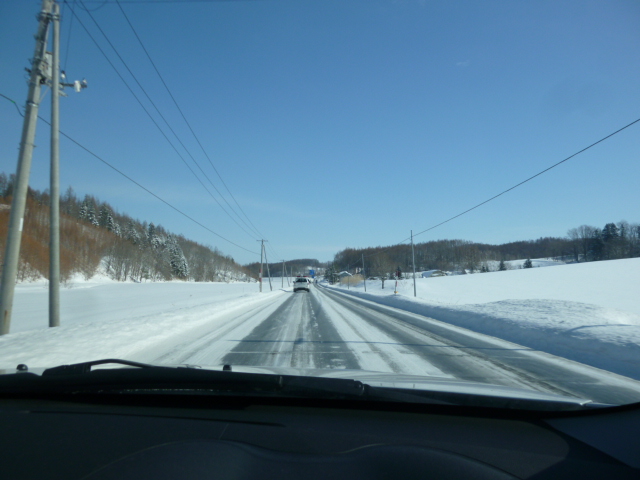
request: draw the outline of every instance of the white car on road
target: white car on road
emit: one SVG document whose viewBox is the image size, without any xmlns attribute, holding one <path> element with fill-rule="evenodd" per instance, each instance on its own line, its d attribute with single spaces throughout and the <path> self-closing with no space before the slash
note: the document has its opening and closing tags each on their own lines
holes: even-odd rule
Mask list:
<svg viewBox="0 0 640 480">
<path fill-rule="evenodd" d="M 308 292 L 310 291 L 310 282 L 311 282 L 310 278 L 306 277 L 298 277 L 294 280 L 293 285 L 293 292 L 297 292 L 299 290 L 304 290 Z"/>
</svg>

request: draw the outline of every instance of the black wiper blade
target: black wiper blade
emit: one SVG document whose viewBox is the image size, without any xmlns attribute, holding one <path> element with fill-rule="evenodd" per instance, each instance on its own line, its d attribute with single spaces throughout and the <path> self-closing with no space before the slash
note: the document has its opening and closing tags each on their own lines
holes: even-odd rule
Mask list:
<svg viewBox="0 0 640 480">
<path fill-rule="evenodd" d="M 55 367 L 44 371 L 42 376 L 31 373 L 18 373 L 0 376 L 0 394 L 21 395 L 188 395 L 288 398 L 347 400 L 405 404 L 422 404 L 463 407 L 481 407 L 523 410 L 556 411 L 580 410 L 596 406 L 569 403 L 453 392 L 371 386 L 354 379 L 225 371 L 192 368 L 188 366 L 158 366 L 118 359 L 105 359 Z M 136 368 L 92 369 L 93 366 L 115 364 Z"/>
<path fill-rule="evenodd" d="M 82 374 L 89 373 L 93 366 L 108 364 L 115 364 L 143 368 L 153 368 L 153 365 L 146 364 L 137 362 L 119 359 L 103 359 L 101 360 L 91 361 L 67 365 L 62 365 L 44 370 L 42 374 L 43 376 L 54 375 L 61 375 Z"/>
<path fill-rule="evenodd" d="M 357 380 L 270 374 L 245 373 L 178 367 L 157 366 L 113 359 L 95 361 L 57 367 L 46 370 L 42 376 L 30 373 L 22 373 L 0 376 L 0 393 L 25 394 L 154 394 L 207 395 L 223 395 L 320 398 L 324 399 L 335 398 L 349 399 L 362 398 L 365 394 L 365 385 Z M 92 366 L 113 363 L 141 368 L 96 369 L 91 371 Z"/>
</svg>

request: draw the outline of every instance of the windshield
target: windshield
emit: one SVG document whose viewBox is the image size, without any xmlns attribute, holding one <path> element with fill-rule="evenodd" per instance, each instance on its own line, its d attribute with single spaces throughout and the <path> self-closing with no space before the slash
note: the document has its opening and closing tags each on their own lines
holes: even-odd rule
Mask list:
<svg viewBox="0 0 640 480">
<path fill-rule="evenodd" d="M 0 20 L 0 254 L 2 258 L 0 368 L 13 373 L 19 363 L 31 369 L 109 358 L 163 365 L 192 365 L 361 379 L 371 384 L 477 393 L 484 384 L 532 396 L 544 394 L 614 405 L 640 402 L 640 218 L 637 205 L 640 100 L 637 91 L 640 5 L 627 1 L 560 2 L 379 0 L 154 1 L 112 0 L 22 1 L 2 1 Z"/>
</svg>

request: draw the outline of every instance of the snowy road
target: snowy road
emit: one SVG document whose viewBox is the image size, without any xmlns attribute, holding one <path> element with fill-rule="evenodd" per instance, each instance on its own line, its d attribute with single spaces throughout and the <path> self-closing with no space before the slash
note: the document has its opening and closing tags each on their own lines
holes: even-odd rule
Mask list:
<svg viewBox="0 0 640 480">
<path fill-rule="evenodd" d="M 210 365 L 230 364 L 235 365 L 310 368 L 354 369 L 463 379 L 492 384 L 513 386 L 585 398 L 604 403 L 625 403 L 636 401 L 640 392 L 640 382 L 501 340 L 400 310 L 346 296 L 327 289 L 315 287 L 310 293 L 289 293 L 276 297 L 268 303 L 250 307 L 210 326 L 204 325 L 197 330 L 153 349 L 153 354 L 143 359 L 151 362 Z"/>
</svg>

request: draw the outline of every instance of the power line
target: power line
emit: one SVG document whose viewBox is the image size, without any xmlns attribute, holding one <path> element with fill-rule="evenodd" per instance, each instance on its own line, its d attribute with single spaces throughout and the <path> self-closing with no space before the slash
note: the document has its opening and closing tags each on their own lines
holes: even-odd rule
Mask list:
<svg viewBox="0 0 640 480">
<path fill-rule="evenodd" d="M 111 61 L 84 24 L 77 14 L 74 14 L 83 28 L 110 65 L 145 112 L 185 165 L 190 171 L 211 197 L 230 218 L 248 235 L 253 239 L 253 235 L 246 231 L 228 211 L 224 207 L 200 179 L 196 173 L 189 165 L 144 105 Z M 87 12 L 103 35 L 107 40 L 134 79 L 145 94 L 158 113 L 181 144 L 190 156 L 196 165 L 220 195 L 220 193 L 204 172 L 200 166 L 190 154 L 166 120 L 135 76 L 128 67 L 124 61 L 95 20 L 91 14 Z"/>
<path fill-rule="evenodd" d="M 101 4 L 91 10 L 87 9 L 83 4 L 81 4 L 81 8 L 88 12 L 92 11 L 96 11 L 107 5 L 108 1 L 109 0 L 94 0 L 96 1 L 86 2 L 89 3 L 99 3 Z"/>
<path fill-rule="evenodd" d="M 237 206 L 249 223 L 248 225 L 220 192 L 218 192 L 229 207 L 247 227 L 251 229 L 261 237 L 265 237 L 255 226 L 251 221 L 240 205 L 215 166 L 183 112 L 178 103 L 150 55 L 133 25 L 129 19 L 121 5 L 120 0 L 116 0 L 117 5 L 138 41 L 165 88 L 170 97 L 199 146 L 223 185 Z"/>
<path fill-rule="evenodd" d="M 73 13 L 75 9 L 76 4 L 76 0 L 73 0 L 73 4 L 71 6 L 72 15 L 69 24 L 69 28 L 67 34 L 67 42 L 65 54 L 65 58 L 63 70 L 66 72 L 69 55 L 69 50 L 71 43 L 71 35 L 73 23 L 74 15 Z M 69 3 L 65 0 L 64 3 L 66 4 Z"/>
<path fill-rule="evenodd" d="M 127 4 L 165 4 L 208 3 L 244 3 L 250 1 L 261 1 L 259 0 L 128 0 L 121 2 Z M 105 4 L 110 3 L 114 3 L 107 0 L 84 0 L 84 3 L 91 4 L 100 3 Z"/>
<path fill-rule="evenodd" d="M 474 210 L 483 205 L 490 202 L 541 175 L 560 165 L 574 157 L 584 152 L 639 122 L 640 122 L 640 118 L 639 118 L 628 124 L 584 148 L 560 161 L 537 173 L 513 186 L 486 200 L 446 220 L 424 230 L 414 235 L 414 237 L 421 234 L 434 229 L 459 217 Z M 408 239 L 406 239 L 399 243 L 402 243 Z"/>
<path fill-rule="evenodd" d="M 94 157 L 124 177 L 133 183 L 183 216 L 221 239 L 241 249 L 253 254 L 258 255 L 258 253 L 250 250 L 232 241 L 212 230 L 193 218 L 165 200 L 127 175 L 111 164 L 84 146 L 68 135 L 61 131 L 59 133 Z M 50 123 L 41 117 L 38 117 L 47 124 Z"/>
<path fill-rule="evenodd" d="M 578 155 L 601 143 L 619 133 L 639 122 L 639 118 L 611 133 L 582 149 L 522 181 L 484 201 L 470 208 L 441 222 L 413 235 L 414 238 L 419 235 L 425 233 L 464 215 L 482 206 L 515 189 L 539 176 L 564 163 Z M 381 254 L 390 250 L 394 247 L 402 244 L 411 239 L 411 237 L 408 237 L 403 240 L 381 251 L 370 254 L 364 257 L 367 258 Z"/>
<path fill-rule="evenodd" d="M 131 182 L 185 217 L 223 240 L 241 249 L 253 254 L 258 255 L 258 253 L 250 250 L 228 239 L 212 230 L 168 202 L 114 166 L 62 131 L 59 132 L 61 134 L 79 147 L 100 161 Z M 14 104 L 20 116 L 24 116 L 17 103 L 12 99 L 0 93 L 0 97 L 2 97 Z M 39 119 L 49 126 L 52 125 L 47 120 L 40 116 L 38 116 Z"/>
<path fill-rule="evenodd" d="M 17 110 L 20 115 L 24 117 L 24 115 L 22 111 L 20 109 L 17 103 L 12 99 L 2 94 L 0 94 L 0 97 L 2 97 L 13 103 Z"/>
</svg>

